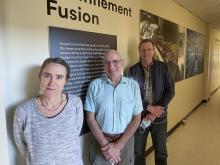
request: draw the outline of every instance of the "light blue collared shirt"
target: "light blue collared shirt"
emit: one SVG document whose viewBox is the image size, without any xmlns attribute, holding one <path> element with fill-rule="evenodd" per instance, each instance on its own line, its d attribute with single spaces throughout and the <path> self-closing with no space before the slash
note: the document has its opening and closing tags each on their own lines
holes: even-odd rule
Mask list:
<svg viewBox="0 0 220 165">
<path fill-rule="evenodd" d="M 84 106 L 84 110 L 95 113 L 97 123 L 98 123 L 100 128 L 104 133 L 115 134 L 123 133 L 131 121 L 133 116 L 139 114 L 143 109 L 141 98 L 140 91 L 138 84 L 133 80 L 122 76 L 121 80 L 117 86 L 114 86 L 107 76 L 103 76 L 103 77 L 93 80 L 89 86 Z"/>
</svg>

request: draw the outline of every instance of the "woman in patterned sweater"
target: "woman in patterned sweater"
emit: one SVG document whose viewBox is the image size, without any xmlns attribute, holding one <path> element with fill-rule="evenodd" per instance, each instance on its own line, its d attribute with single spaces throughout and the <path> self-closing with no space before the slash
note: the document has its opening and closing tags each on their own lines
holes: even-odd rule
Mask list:
<svg viewBox="0 0 220 165">
<path fill-rule="evenodd" d="M 40 83 L 40 89 L 42 94 L 23 103 L 17 107 L 14 118 L 14 138 L 19 151 L 26 160 L 26 165 L 83 165 L 82 159 L 79 135 L 83 124 L 83 112 L 82 103 L 79 97 L 69 94 L 62 93 L 65 84 L 66 84 L 70 76 L 70 69 L 67 63 L 60 58 L 49 58 L 44 61 L 41 67 L 39 75 Z"/>
</svg>

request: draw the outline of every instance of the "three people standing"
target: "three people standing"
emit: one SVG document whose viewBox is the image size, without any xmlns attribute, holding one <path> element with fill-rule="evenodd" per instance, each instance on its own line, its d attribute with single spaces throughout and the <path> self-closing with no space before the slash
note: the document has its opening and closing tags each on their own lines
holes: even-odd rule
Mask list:
<svg viewBox="0 0 220 165">
<path fill-rule="evenodd" d="M 128 76 L 131 78 L 127 78 L 122 75 L 122 70 L 124 61 L 120 54 L 115 50 L 108 50 L 104 56 L 104 67 L 106 75 L 92 81 L 88 89 L 84 106 L 87 122 L 93 136 L 91 140 L 90 154 L 89 158 L 92 165 L 111 165 L 112 163 L 120 165 L 145 165 L 145 148 L 148 135 L 150 131 L 155 151 L 155 165 L 167 165 L 167 155 L 168 157 L 166 144 L 167 136 L 167 107 L 174 95 L 175 91 L 175 85 L 166 63 L 153 60 L 155 46 L 152 40 L 146 39 L 141 41 L 139 45 L 140 61 L 129 69 Z M 77 96 L 63 93 L 63 88 L 69 78 L 70 70 L 69 66 L 61 58 L 49 58 L 44 61 L 41 67 L 39 75 L 41 92 L 42 94 L 22 104 L 17 108 L 14 119 L 14 135 L 16 144 L 20 152 L 26 159 L 27 164 L 35 165 L 36 164 L 72 164 L 83 165 L 79 141 L 79 136 L 83 121 L 82 104 L 81 100 Z M 144 127 L 145 121 L 151 122 L 150 126 Z M 135 133 L 135 140 L 133 136 Z"/>
</svg>

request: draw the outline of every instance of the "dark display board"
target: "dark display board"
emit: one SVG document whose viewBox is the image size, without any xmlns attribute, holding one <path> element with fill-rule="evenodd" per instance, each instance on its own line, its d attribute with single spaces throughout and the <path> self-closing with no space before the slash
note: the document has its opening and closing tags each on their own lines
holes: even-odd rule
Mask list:
<svg viewBox="0 0 220 165">
<path fill-rule="evenodd" d="M 79 96 L 83 100 L 84 100 L 89 83 L 94 79 L 101 76 L 104 72 L 103 65 L 103 57 L 106 50 L 111 49 L 117 49 L 117 37 L 112 35 L 88 32 L 76 30 L 60 28 L 56 27 L 49 27 L 49 32 L 50 54 L 51 57 L 60 57 L 64 59 L 69 65 L 71 69 L 71 79 L 65 87 L 65 92 L 71 93 Z"/>
<path fill-rule="evenodd" d="M 69 65 L 71 70 L 70 79 L 65 87 L 64 92 L 73 94 L 79 96 L 82 100 L 84 102 L 88 86 L 90 82 L 94 79 L 100 77 L 104 73 L 103 62 L 104 53 L 109 49 L 117 49 L 117 36 L 82 31 L 55 27 L 49 27 L 49 33 L 50 57 L 59 57 L 65 60 Z M 81 134 L 83 134 L 88 131 L 87 127 L 84 123 L 84 127 Z"/>
</svg>

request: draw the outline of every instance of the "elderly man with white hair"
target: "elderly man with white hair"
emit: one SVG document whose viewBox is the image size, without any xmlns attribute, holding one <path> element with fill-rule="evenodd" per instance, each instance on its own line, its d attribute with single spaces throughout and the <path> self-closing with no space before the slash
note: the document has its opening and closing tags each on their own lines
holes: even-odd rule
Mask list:
<svg viewBox="0 0 220 165">
<path fill-rule="evenodd" d="M 134 165 L 134 142 L 133 135 L 140 123 L 141 113 L 143 109 L 142 104 L 139 86 L 134 80 L 127 78 L 122 75 L 122 70 L 124 61 L 119 53 L 115 50 L 108 50 L 104 57 L 104 67 L 106 75 L 92 81 L 88 89 L 84 107 L 86 111 L 86 116 L 89 127 L 93 135 L 91 143 L 90 152 L 90 163 L 93 165 L 108 165 L 112 164 L 125 165 Z"/>
</svg>

